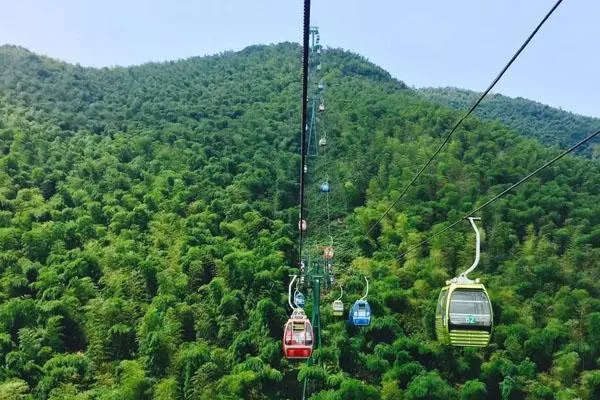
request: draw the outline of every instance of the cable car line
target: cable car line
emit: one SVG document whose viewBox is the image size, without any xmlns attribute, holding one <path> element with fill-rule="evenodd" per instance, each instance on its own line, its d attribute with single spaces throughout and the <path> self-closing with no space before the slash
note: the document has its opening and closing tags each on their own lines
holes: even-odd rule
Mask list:
<svg viewBox="0 0 600 400">
<path fill-rule="evenodd" d="M 422 241 L 416 245 L 411 247 L 399 255 L 397 259 L 401 259 L 405 255 L 419 248 L 430 241 L 434 238 L 446 232 L 454 227 L 462 221 L 475 214 L 496 201 L 508 193 L 546 168 L 550 166 L 568 154 L 580 147 L 600 134 L 600 129 L 599 129 L 591 134 L 541 166 L 514 184 L 497 195 L 493 197 L 480 206 L 475 208 L 456 221 Z"/>
<path fill-rule="evenodd" d="M 310 9 L 310 0 L 304 0 L 303 38 L 303 42 L 302 91 L 302 99 L 301 108 L 302 112 L 301 129 L 301 156 L 300 179 L 300 199 L 299 222 L 300 226 L 299 233 L 299 250 L 300 260 L 302 257 L 302 253 L 304 234 L 305 231 L 302 225 L 304 221 L 304 207 L 305 185 L 304 173 L 306 162 L 306 129 L 307 111 L 308 89 L 308 74 L 309 52 Z"/>
<path fill-rule="evenodd" d="M 329 195 L 329 191 L 327 191 L 326 196 L 326 207 L 327 211 L 328 229 L 328 233 L 330 241 L 330 246 L 333 246 L 333 238 L 331 230 L 331 221 L 330 206 Z M 329 178 L 327 174 L 326 180 L 329 182 Z"/>
<path fill-rule="evenodd" d="M 456 130 L 463 122 L 477 107 L 498 82 L 513 63 L 527 46 L 540 29 L 562 2 L 564 0 L 558 0 L 536 27 L 492 82 L 469 109 L 455 124 L 451 130 L 446 136 L 438 148 L 412 179 L 404 188 L 400 194 L 389 207 L 380 217 L 376 222 L 371 225 L 365 235 L 366 237 L 375 228 L 396 205 L 404 196 L 408 190 L 416 181 L 442 150 L 449 141 Z"/>
</svg>

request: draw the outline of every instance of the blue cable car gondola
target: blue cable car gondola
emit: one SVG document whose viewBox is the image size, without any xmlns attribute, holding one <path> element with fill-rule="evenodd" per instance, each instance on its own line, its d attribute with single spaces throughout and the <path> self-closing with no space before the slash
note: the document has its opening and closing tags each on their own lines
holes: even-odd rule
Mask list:
<svg viewBox="0 0 600 400">
<path fill-rule="evenodd" d="M 349 314 L 349 321 L 352 325 L 357 326 L 367 326 L 370 324 L 371 316 L 371 311 L 369 303 L 365 300 L 360 299 L 356 301 L 352 307 Z"/>
<path fill-rule="evenodd" d="M 370 325 L 371 319 L 371 309 L 369 304 L 366 299 L 368 294 L 368 281 L 365 276 L 365 280 L 367 284 L 366 294 L 360 299 L 356 301 L 350 310 L 348 319 L 350 324 L 356 326 L 366 326 Z"/>
<path fill-rule="evenodd" d="M 303 308 L 306 300 L 304 295 L 303 294 L 303 293 L 297 291 L 294 296 L 294 302 L 298 307 Z"/>
<path fill-rule="evenodd" d="M 320 188 L 321 192 L 326 193 L 330 192 L 330 186 L 328 182 L 325 182 L 321 184 Z"/>
</svg>

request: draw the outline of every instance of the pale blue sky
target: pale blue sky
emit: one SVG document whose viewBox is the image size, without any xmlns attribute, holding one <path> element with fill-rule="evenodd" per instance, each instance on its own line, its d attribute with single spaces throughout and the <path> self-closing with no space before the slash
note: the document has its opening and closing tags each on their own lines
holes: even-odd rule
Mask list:
<svg viewBox="0 0 600 400">
<path fill-rule="evenodd" d="M 0 0 L 0 43 L 17 44 L 46 55 L 86 66 L 128 65 L 216 53 L 225 50 L 239 50 L 251 44 L 301 40 L 302 0 L 119 0 Z M 355 0 L 313 0 L 312 23 L 321 29 L 322 42 L 327 46 L 344 48 L 361 54 L 412 86 L 453 86 L 482 91 L 556 0 L 372 0 L 368 2 Z M 600 117 L 600 23 L 600 2 L 596 0 L 565 0 L 494 91 L 512 96 L 521 96 L 579 113 Z"/>
</svg>

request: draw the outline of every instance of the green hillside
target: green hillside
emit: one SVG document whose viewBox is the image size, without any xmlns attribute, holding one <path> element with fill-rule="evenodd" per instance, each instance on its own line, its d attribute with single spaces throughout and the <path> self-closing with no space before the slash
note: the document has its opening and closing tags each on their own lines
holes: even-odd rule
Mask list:
<svg viewBox="0 0 600 400">
<path fill-rule="evenodd" d="M 313 399 L 597 399 L 600 395 L 600 167 L 594 161 L 568 156 L 483 212 L 483 249 L 480 267 L 472 277 L 482 277 L 493 301 L 496 326 L 489 349 L 459 349 L 442 346 L 434 340 L 433 318 L 436 299 L 445 281 L 472 263 L 474 239 L 468 224 L 399 261 L 397 255 L 506 187 L 558 153 L 500 123 L 468 118 L 436 162 L 368 238 L 365 233 L 434 150 L 460 112 L 430 102 L 361 57 L 341 50 L 327 50 L 323 56 L 328 144 L 336 254 L 334 270 L 344 286 L 346 307 L 362 295 L 362 274 L 370 277 L 373 323 L 359 330 L 332 316 L 329 305 L 338 295 L 335 291 L 323 294 L 323 365 L 311 366 L 282 358 L 281 339 L 287 317 L 287 276 L 297 271 L 297 238 L 300 109 L 300 47 L 286 43 L 272 46 L 252 46 L 240 52 L 127 68 L 93 69 L 64 64 L 10 45 L 0 49 L 0 399 L 298 399 L 303 377 L 310 377 Z M 312 203 L 311 218 L 322 221 L 323 211 Z M 314 179 L 309 189 L 309 199 L 319 195 Z"/>
<path fill-rule="evenodd" d="M 579 115 L 523 98 L 512 98 L 498 94 L 492 94 L 487 96 L 475 111 L 475 115 L 487 120 L 498 120 L 526 136 L 534 138 L 547 145 L 567 148 L 583 138 L 600 127 L 600 119 Z M 474 103 L 480 94 L 476 92 L 462 89 L 448 88 L 425 88 L 417 90 L 427 98 L 434 102 L 457 109 L 466 110 Z M 589 157 L 598 158 L 600 154 L 600 147 L 596 144 L 580 151 L 579 154 Z"/>
</svg>

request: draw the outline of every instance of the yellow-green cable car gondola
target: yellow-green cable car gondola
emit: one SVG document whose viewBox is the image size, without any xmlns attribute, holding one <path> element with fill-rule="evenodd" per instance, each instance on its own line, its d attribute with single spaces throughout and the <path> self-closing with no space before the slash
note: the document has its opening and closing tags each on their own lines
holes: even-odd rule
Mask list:
<svg viewBox="0 0 600 400">
<path fill-rule="evenodd" d="M 479 279 L 471 280 L 466 276 L 477 267 L 480 257 L 480 235 L 474 220 L 477 218 L 469 217 L 470 222 L 476 233 L 476 259 L 471 267 L 457 277 L 447 281 L 439 296 L 436 310 L 435 325 L 437 339 L 442 343 L 457 346 L 486 347 L 489 343 L 492 331 L 493 323 L 492 305 L 484 285 L 480 283 Z"/>
</svg>

